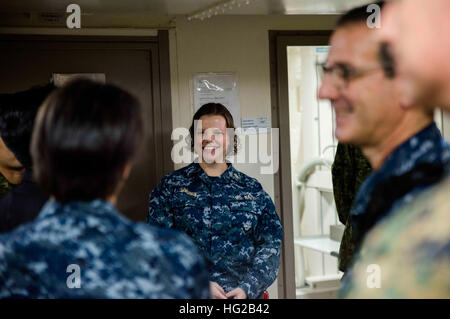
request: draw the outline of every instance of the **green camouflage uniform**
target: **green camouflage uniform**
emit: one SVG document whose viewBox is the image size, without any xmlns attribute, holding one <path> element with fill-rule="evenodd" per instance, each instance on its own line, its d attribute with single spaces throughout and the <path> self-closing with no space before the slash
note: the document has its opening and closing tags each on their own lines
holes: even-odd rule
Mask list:
<svg viewBox="0 0 450 319">
<path fill-rule="evenodd" d="M 348 144 L 338 144 L 336 153 L 332 168 L 332 177 L 334 197 L 340 222 L 344 224 L 345 228 L 340 247 L 339 255 L 338 259 L 339 263 L 339 270 L 345 272 L 353 257 L 355 246 L 352 239 L 352 230 L 350 220 L 350 212 L 354 200 L 361 184 L 372 171 L 370 164 L 358 147 Z"/>
<path fill-rule="evenodd" d="M 6 178 L 1 174 L 0 175 L 0 196 L 2 196 L 7 193 L 12 189 L 12 184 L 10 184 Z"/>
<path fill-rule="evenodd" d="M 360 251 L 355 259 L 355 263 L 352 268 L 350 279 L 341 293 L 342 298 L 450 298 L 450 218 L 449 214 L 450 200 L 450 175 L 445 180 L 433 188 L 425 192 L 408 204 L 400 207 L 387 218 L 378 224 L 366 237 Z M 379 271 L 379 288 L 373 286 L 376 282 L 374 271 L 370 269 L 369 265 L 376 265 Z"/>
</svg>

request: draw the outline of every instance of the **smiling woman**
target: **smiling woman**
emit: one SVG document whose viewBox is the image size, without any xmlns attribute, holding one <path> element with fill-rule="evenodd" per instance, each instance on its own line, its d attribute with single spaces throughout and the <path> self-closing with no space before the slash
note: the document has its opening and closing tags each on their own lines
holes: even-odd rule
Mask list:
<svg viewBox="0 0 450 319">
<path fill-rule="evenodd" d="M 31 147 L 35 175 L 40 187 L 51 195 L 36 219 L 0 237 L 0 298 L 168 298 L 209 298 L 209 286 L 205 264 L 198 250 L 188 237 L 179 233 L 132 222 L 123 216 L 115 206 L 116 198 L 129 174 L 144 134 L 140 103 L 134 96 L 117 86 L 81 79 L 76 79 L 53 92 L 42 105 L 36 118 Z"/>
<path fill-rule="evenodd" d="M 196 125 L 194 141 L 195 152 L 200 156 L 199 160 L 202 166 L 214 164 L 224 164 L 225 160 L 228 138 L 226 134 L 226 124 L 224 118 L 218 115 L 204 115 L 197 121 Z"/>
<path fill-rule="evenodd" d="M 222 104 L 210 103 L 204 105 L 195 113 L 190 130 L 191 134 L 191 147 L 199 156 L 197 161 L 183 168 L 166 175 L 150 195 L 148 215 L 148 223 L 183 231 L 192 238 L 208 260 L 211 296 L 218 299 L 228 299 L 262 298 L 264 292 L 274 281 L 278 273 L 282 234 L 282 227 L 271 198 L 263 189 L 258 181 L 236 170 L 231 163 L 225 161 L 227 153 L 237 148 L 236 141 L 228 132 L 234 130 L 233 118 L 229 111 Z"/>
<path fill-rule="evenodd" d="M 208 103 L 199 108 L 199 109 L 193 117 L 190 129 L 190 135 L 194 137 L 191 141 L 191 150 L 196 152 L 200 157 L 200 162 L 208 159 L 208 153 L 204 153 L 204 150 L 214 150 L 219 149 L 220 153 L 215 151 L 214 159 L 216 163 L 225 163 L 225 157 L 233 151 L 237 153 L 237 136 L 235 135 L 231 136 L 230 131 L 234 131 L 235 127 L 233 117 L 226 107 L 218 103 Z M 231 138 L 233 141 L 233 146 L 231 149 L 229 146 Z"/>
</svg>

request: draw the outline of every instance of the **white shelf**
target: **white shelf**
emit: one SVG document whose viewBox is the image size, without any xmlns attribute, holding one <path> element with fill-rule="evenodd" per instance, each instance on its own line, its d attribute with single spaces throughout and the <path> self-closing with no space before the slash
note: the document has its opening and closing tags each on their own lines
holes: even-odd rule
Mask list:
<svg viewBox="0 0 450 319">
<path fill-rule="evenodd" d="M 294 244 L 302 247 L 312 249 L 324 253 L 326 253 L 332 256 L 337 257 L 339 252 L 340 242 L 332 240 L 329 237 L 322 236 L 318 237 L 299 237 L 294 239 Z"/>
<path fill-rule="evenodd" d="M 323 289 L 334 288 L 338 287 L 339 289 L 341 279 L 343 274 L 341 271 L 340 273 L 334 274 L 330 274 L 319 276 L 310 276 L 305 278 L 305 282 L 309 285 L 307 286 L 317 289 Z"/>
<path fill-rule="evenodd" d="M 338 297 L 338 293 L 339 287 L 328 288 L 320 289 L 315 289 L 310 287 L 306 287 L 304 288 L 296 288 L 296 299 L 337 299 Z"/>
</svg>

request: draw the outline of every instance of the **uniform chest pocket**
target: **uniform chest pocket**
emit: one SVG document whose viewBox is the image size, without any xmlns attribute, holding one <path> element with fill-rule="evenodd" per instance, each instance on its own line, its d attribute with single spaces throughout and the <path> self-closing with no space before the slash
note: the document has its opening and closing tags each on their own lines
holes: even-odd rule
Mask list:
<svg viewBox="0 0 450 319">
<path fill-rule="evenodd" d="M 239 230 L 243 235 L 249 235 L 253 234 L 256 227 L 259 219 L 261 215 L 261 211 L 258 209 L 258 205 L 252 201 L 247 202 L 239 202 L 230 204 L 231 219 L 232 226 L 235 230 Z"/>
<path fill-rule="evenodd" d="M 184 231 L 190 233 L 195 231 L 195 230 L 203 225 L 204 207 L 196 200 L 174 200 L 171 204 L 171 210 L 173 215 L 175 226 L 176 228 Z"/>
</svg>

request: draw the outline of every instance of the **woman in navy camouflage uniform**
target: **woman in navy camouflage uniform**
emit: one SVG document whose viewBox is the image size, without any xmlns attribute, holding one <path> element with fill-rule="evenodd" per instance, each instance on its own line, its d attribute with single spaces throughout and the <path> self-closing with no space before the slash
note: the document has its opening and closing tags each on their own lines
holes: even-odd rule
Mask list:
<svg viewBox="0 0 450 319">
<path fill-rule="evenodd" d="M 191 136 L 191 147 L 199 156 L 197 161 L 183 168 L 166 175 L 150 195 L 148 217 L 148 223 L 181 230 L 188 234 L 203 252 L 209 264 L 209 276 L 212 298 L 260 298 L 265 291 L 277 278 L 282 238 L 282 227 L 272 200 L 258 181 L 236 170 L 231 163 L 227 163 L 225 159 L 230 150 L 236 150 L 236 136 L 231 144 L 230 129 L 234 129 L 233 119 L 229 111 L 222 104 L 210 103 L 204 105 L 195 113 L 190 130 Z"/>
<path fill-rule="evenodd" d="M 33 134 L 32 152 L 37 182 L 51 197 L 35 220 L 18 228 L 9 234 L 0 237 L 0 297 L 57 298 L 209 298 L 210 294 L 207 269 L 198 249 L 189 237 L 182 233 L 130 221 L 118 212 L 115 206 L 117 196 L 131 168 L 131 164 L 143 134 L 143 129 L 138 101 L 128 93 L 112 85 L 105 85 L 86 80 L 78 80 L 53 93 L 40 108 Z"/>
</svg>

